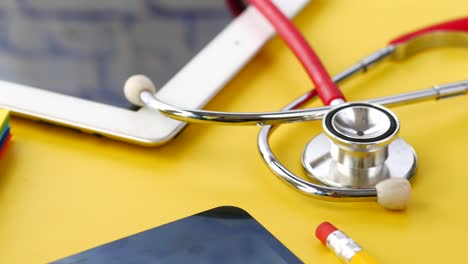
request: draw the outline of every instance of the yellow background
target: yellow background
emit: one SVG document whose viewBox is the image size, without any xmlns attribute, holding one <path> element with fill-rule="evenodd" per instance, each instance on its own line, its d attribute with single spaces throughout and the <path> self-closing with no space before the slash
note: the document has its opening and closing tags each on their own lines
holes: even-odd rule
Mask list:
<svg viewBox="0 0 468 264">
<path fill-rule="evenodd" d="M 191 125 L 169 144 L 156 148 L 139 147 L 62 128 L 17 118 L 12 119 L 13 141 L 0 163 L 0 263 L 41 263 L 53 260 L 199 212 L 221 205 L 234 205 L 245 209 L 304 261 L 310 263 L 340 263 L 314 236 L 314 229 L 322 221 L 331 221 L 366 248 L 368 252 L 383 263 L 460 263 L 466 261 L 466 237 L 468 233 L 468 97 L 456 98 L 396 108 L 402 124 L 400 135 L 415 147 L 420 163 L 413 185 L 413 201 L 406 212 L 389 212 L 374 203 L 329 203 L 304 196 L 286 186 L 273 175 L 260 159 L 256 146 L 257 127 L 240 127 Z M 315 48 L 332 74 L 336 74 L 363 56 L 385 45 L 390 38 L 419 27 L 468 14 L 467 0 L 427 1 L 329 1 L 315 0 L 294 20 Z M 312 86 L 302 68 L 280 40 L 276 37 L 259 54 L 206 108 L 227 111 L 277 110 Z M 468 49 L 440 49 L 418 55 L 403 63 L 387 63 L 341 86 L 350 101 L 425 88 L 434 84 L 466 79 L 468 72 Z M 274 149 L 280 159 L 297 173 L 302 173 L 300 157 L 304 144 L 320 131 L 320 123 L 284 125 L 272 139 Z"/>
</svg>

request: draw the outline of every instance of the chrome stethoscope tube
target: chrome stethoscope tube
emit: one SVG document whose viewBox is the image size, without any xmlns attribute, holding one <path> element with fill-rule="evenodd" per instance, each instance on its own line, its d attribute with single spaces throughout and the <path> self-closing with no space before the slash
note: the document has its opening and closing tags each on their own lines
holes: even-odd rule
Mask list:
<svg viewBox="0 0 468 264">
<path fill-rule="evenodd" d="M 271 112 L 247 113 L 224 112 L 186 109 L 179 107 L 160 101 L 150 91 L 141 91 L 140 98 L 146 106 L 158 111 L 171 118 L 181 121 L 195 123 L 201 123 L 233 125 L 272 125 L 286 123 L 320 120 L 334 106 L 328 106 L 305 109 L 290 110 Z M 411 103 L 465 94 L 468 89 L 468 81 L 462 81 L 458 82 L 434 86 L 430 88 L 412 92 L 372 99 L 362 101 L 387 106 L 403 105 Z"/>
<path fill-rule="evenodd" d="M 226 112 L 186 109 L 166 103 L 158 99 L 156 95 L 150 91 L 144 90 L 139 93 L 139 97 L 144 104 L 148 107 L 158 111 L 169 117 L 180 121 L 196 123 L 212 123 L 231 125 L 272 125 L 285 123 L 309 121 L 322 119 L 323 117 L 333 106 L 328 106 L 305 109 L 289 109 L 282 111 L 247 113 Z M 467 92 L 468 81 L 463 81 L 442 85 L 422 90 L 362 101 L 389 106 L 405 104 L 432 99 L 438 99 L 444 97 L 459 95 L 463 94 Z M 360 72 L 366 72 L 368 68 L 385 59 L 391 55 L 396 50 L 394 46 L 390 45 L 373 53 L 354 65 L 345 70 L 333 78 L 336 83 L 341 82 Z"/>
<path fill-rule="evenodd" d="M 330 106 L 319 107 L 311 109 L 301 109 L 271 112 L 244 113 L 226 112 L 186 109 L 166 103 L 158 99 L 156 95 L 149 91 L 142 91 L 139 96 L 144 105 L 156 110 L 169 117 L 180 121 L 196 123 L 215 123 L 233 125 L 268 125 L 315 120 L 321 119 L 332 107 Z M 365 72 L 371 66 L 383 60 L 392 54 L 395 50 L 394 46 L 390 45 L 373 53 L 336 76 L 333 81 L 340 82 L 360 72 Z"/>
</svg>

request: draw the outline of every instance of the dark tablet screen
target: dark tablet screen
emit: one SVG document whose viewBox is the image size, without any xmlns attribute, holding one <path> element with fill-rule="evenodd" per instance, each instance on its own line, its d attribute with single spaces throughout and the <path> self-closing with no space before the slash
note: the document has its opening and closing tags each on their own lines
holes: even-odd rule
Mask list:
<svg viewBox="0 0 468 264">
<path fill-rule="evenodd" d="M 138 73 L 150 76 L 158 86 L 165 84 L 176 73 L 232 20 L 236 12 L 228 1 L 215 0 L 28 0 L 0 1 L 0 79 L 125 108 L 130 107 L 122 92 L 124 82 L 130 75 Z"/>
<path fill-rule="evenodd" d="M 107 263 L 123 264 L 132 263 L 156 263 L 167 264 L 190 263 L 194 264 L 217 263 L 303 263 L 244 210 L 234 207 L 220 207 L 204 212 L 158 227 L 94 248 L 54 262 L 54 264 L 65 264 L 78 263 L 82 264 Z"/>
</svg>

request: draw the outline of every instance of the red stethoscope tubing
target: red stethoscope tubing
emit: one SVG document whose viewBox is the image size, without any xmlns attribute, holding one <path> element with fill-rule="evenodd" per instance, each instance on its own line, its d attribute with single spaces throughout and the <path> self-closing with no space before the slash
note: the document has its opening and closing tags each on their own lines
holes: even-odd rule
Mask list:
<svg viewBox="0 0 468 264">
<path fill-rule="evenodd" d="M 248 2 L 257 8 L 272 25 L 278 34 L 285 42 L 302 64 L 307 73 L 312 80 L 316 88 L 318 94 L 325 105 L 329 105 L 333 100 L 338 99 L 345 100 L 344 96 L 339 89 L 337 85 L 333 82 L 332 78 L 313 49 L 308 43 L 296 27 L 292 23 L 271 1 L 265 0 L 248 0 Z"/>
<path fill-rule="evenodd" d="M 316 92 L 312 90 L 308 96 L 311 100 L 315 95 L 319 96 L 324 104 L 329 105 L 333 100 L 340 99 L 345 101 L 345 97 L 341 92 L 336 84 L 332 80 L 332 78 L 313 49 L 294 25 L 270 0 L 247 0 L 251 5 L 255 6 L 272 25 L 278 34 L 285 42 L 301 63 L 314 84 Z M 453 31 L 468 32 L 468 17 L 465 17 L 434 25 L 412 32 L 405 34 L 390 41 L 388 45 L 397 45 L 402 44 L 414 38 L 425 34 L 443 31 Z"/>
</svg>

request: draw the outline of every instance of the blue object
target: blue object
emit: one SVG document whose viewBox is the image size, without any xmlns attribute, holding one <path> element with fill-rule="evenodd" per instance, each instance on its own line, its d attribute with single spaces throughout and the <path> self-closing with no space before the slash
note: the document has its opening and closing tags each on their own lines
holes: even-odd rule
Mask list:
<svg viewBox="0 0 468 264">
<path fill-rule="evenodd" d="M 4 124 L 3 128 L 1 129 L 0 136 L 0 151 L 2 150 L 5 144 L 10 133 L 10 129 L 8 121 L 8 119 Z"/>
<path fill-rule="evenodd" d="M 188 263 L 194 264 L 203 263 L 222 263 L 226 264 L 237 263 L 302 263 L 296 256 L 283 245 L 270 233 L 245 211 L 236 207 L 225 206 L 216 208 L 158 227 L 103 245 L 54 262 L 54 264 L 63 264 L 78 263 L 82 264 L 107 263 L 119 264 L 128 263 L 158 263 L 165 264 Z"/>
</svg>

